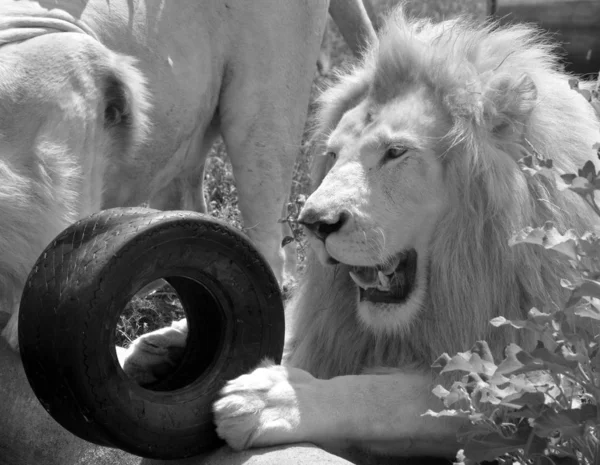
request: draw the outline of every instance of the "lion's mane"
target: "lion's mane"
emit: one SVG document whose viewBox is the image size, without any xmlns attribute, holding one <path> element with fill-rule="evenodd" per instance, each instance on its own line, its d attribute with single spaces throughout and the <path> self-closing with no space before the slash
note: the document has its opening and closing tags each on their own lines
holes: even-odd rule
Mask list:
<svg viewBox="0 0 600 465">
<path fill-rule="evenodd" d="M 322 378 L 372 371 L 380 367 L 425 368 L 442 352 L 455 353 L 469 348 L 477 340 L 486 339 L 497 355 L 511 339 L 523 344 L 519 333 L 494 328 L 488 323 L 492 317 L 522 318 L 539 299 L 547 309 L 554 308 L 566 297 L 558 279 L 569 275 L 569 264 L 535 246 L 508 246 L 513 233 L 527 226 L 538 227 L 550 220 L 563 232 L 570 227 L 580 232 L 593 229 L 595 217 L 573 192 L 560 192 L 545 176 L 525 176 L 516 161 L 534 151 L 553 160 L 556 169 L 573 173 L 586 161 L 595 158 L 592 145 L 600 139 L 598 122 L 589 103 L 570 87 L 553 44 L 537 29 L 527 25 L 500 26 L 492 22 L 478 24 L 465 18 L 438 23 L 408 18 L 400 7 L 388 19 L 376 43 L 369 48 L 360 64 L 345 72 L 321 97 L 315 133 L 314 187 L 318 186 L 327 171 L 327 159 L 318 155 L 329 132 L 336 126 L 343 114 L 369 95 L 377 102 L 387 102 L 412 82 L 426 83 L 452 120 L 452 128 L 446 136 L 447 150 L 440 155 L 450 195 L 450 205 L 437 224 L 430 246 L 428 299 L 415 320 L 403 334 L 375 334 L 360 324 L 356 310 L 356 292 L 345 265 L 324 266 L 309 252 L 305 271 L 287 309 L 290 336 L 286 354 L 287 362 Z"/>
</svg>

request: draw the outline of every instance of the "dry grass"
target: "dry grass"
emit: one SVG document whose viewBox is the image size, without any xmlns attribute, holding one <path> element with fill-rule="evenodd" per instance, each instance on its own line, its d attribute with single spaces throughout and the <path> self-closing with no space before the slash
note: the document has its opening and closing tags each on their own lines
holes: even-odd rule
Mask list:
<svg viewBox="0 0 600 465">
<path fill-rule="evenodd" d="M 185 316 L 174 290 L 168 285 L 144 297 L 135 297 L 121 315 L 117 330 L 117 344 L 126 346 L 132 340 L 145 333 L 170 324 L 171 321 Z M 223 143 L 220 139 L 213 147 L 207 159 L 204 190 L 210 214 L 215 217 L 226 220 L 232 225 L 244 230 L 238 206 L 237 192 L 231 166 Z M 442 20 L 462 13 L 471 14 L 481 19 L 485 16 L 487 0 L 407 0 L 407 8 L 412 14 L 422 17 L 431 17 L 435 20 Z M 308 118 L 301 149 L 296 163 L 290 198 L 292 203 L 301 195 L 307 194 L 309 186 L 308 169 L 309 162 L 306 147 L 310 118 L 314 111 L 314 102 L 317 95 L 333 79 L 331 71 L 328 76 L 316 76 L 312 88 L 312 94 L 308 109 Z M 328 31 L 331 47 L 330 53 L 332 71 L 342 66 L 353 57 L 339 34 L 334 23 L 330 19 Z M 399 0 L 371 0 L 380 16 L 396 4 Z M 293 242 L 286 247 L 297 247 L 301 261 L 303 255 L 301 243 Z"/>
</svg>

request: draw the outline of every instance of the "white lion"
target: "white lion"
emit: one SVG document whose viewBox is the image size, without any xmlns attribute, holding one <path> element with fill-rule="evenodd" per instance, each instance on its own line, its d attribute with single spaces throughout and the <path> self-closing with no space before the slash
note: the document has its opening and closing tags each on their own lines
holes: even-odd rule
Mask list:
<svg viewBox="0 0 600 465">
<path fill-rule="evenodd" d="M 398 9 L 389 19 L 366 58 L 323 95 L 318 128 L 323 156 L 317 158 L 314 171 L 316 187 L 299 217 L 309 233 L 311 248 L 307 269 L 286 311 L 289 316 L 288 353 L 282 366 L 265 365 L 228 383 L 214 407 L 218 432 L 234 449 L 308 441 L 333 449 L 350 446 L 393 455 L 431 455 L 453 457 L 457 451 L 456 432 L 461 420 L 441 420 L 421 415 L 430 408 L 439 409 L 440 403 L 430 392 L 439 381 L 429 366 L 441 353 L 463 351 L 480 339 L 487 339 L 497 356 L 508 342 L 523 335 L 491 328 L 488 320 L 499 315 L 522 318 L 536 297 L 552 308 L 565 297 L 558 279 L 569 274 L 568 264 L 546 254 L 541 248 L 507 245 L 512 234 L 525 226 L 539 226 L 549 219 L 561 230 L 572 227 L 579 231 L 593 228 L 596 218 L 575 194 L 558 192 L 553 182 L 542 176 L 528 177 L 516 161 L 534 150 L 553 159 L 557 169 L 572 173 L 587 160 L 598 161 L 592 145 L 599 140 L 599 124 L 588 101 L 569 87 L 568 76 L 561 71 L 552 45 L 532 26 L 477 25 L 463 18 L 439 23 L 409 19 Z"/>
</svg>

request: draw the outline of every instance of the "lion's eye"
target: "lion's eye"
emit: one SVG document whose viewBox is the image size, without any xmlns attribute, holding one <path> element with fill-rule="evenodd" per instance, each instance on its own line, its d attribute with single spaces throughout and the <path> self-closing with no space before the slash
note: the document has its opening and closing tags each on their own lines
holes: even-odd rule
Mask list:
<svg viewBox="0 0 600 465">
<path fill-rule="evenodd" d="M 405 154 L 408 150 L 408 147 L 397 146 L 395 147 L 391 147 L 386 150 L 385 154 L 385 158 L 388 159 L 395 159 L 399 158 Z"/>
<path fill-rule="evenodd" d="M 337 156 L 336 152 L 330 151 L 326 153 L 326 156 L 330 157 L 332 160 L 336 160 Z"/>
</svg>

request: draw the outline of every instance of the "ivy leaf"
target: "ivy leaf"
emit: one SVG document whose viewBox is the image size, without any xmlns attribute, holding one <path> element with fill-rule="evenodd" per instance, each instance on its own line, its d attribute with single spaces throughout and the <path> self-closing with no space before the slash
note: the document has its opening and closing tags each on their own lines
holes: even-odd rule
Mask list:
<svg viewBox="0 0 600 465">
<path fill-rule="evenodd" d="M 469 361 L 459 354 L 457 354 L 449 360 L 441 371 L 443 373 L 454 371 L 461 371 L 470 372 L 474 371 L 472 366 Z"/>
<path fill-rule="evenodd" d="M 594 280 L 586 279 L 578 286 L 573 289 L 573 294 L 579 297 L 586 296 L 596 298 L 600 298 L 600 282 Z"/>
<path fill-rule="evenodd" d="M 469 352 L 470 354 L 469 362 L 472 368 L 472 372 L 486 375 L 491 376 L 496 371 L 497 367 L 493 362 L 489 362 L 481 358 L 478 353 L 473 353 Z"/>
<path fill-rule="evenodd" d="M 495 395 L 496 394 L 489 389 L 485 389 L 481 391 L 481 397 L 479 401 L 483 403 L 489 403 L 493 405 L 497 405 L 501 403 L 502 399 Z"/>
<path fill-rule="evenodd" d="M 517 371 L 523 368 L 523 364 L 517 359 L 515 355 L 507 355 L 505 359 L 501 362 L 496 371 L 497 374 L 504 375 L 508 375 Z"/>
<path fill-rule="evenodd" d="M 494 362 L 493 356 L 489 347 L 488 343 L 485 341 L 477 341 L 470 350 L 473 354 L 478 354 L 482 360 L 493 364 Z"/>
<path fill-rule="evenodd" d="M 534 372 L 522 373 L 524 374 L 515 375 L 510 378 L 509 383 L 513 386 L 519 391 L 526 392 L 536 392 L 538 389 L 538 385 L 543 384 L 547 381 L 541 374 Z"/>
<path fill-rule="evenodd" d="M 563 183 L 558 183 L 558 186 L 559 190 L 564 190 L 569 187 L 577 176 L 578 175 L 570 173 L 568 174 L 564 174 L 560 175 L 560 179 Z"/>
<path fill-rule="evenodd" d="M 590 359 L 592 368 L 597 372 L 600 372 L 600 350 L 596 350 L 596 352 L 591 355 Z"/>
<path fill-rule="evenodd" d="M 600 259 L 600 240 L 596 234 L 589 232 L 587 232 L 580 237 L 578 242 L 582 253 L 589 257 Z"/>
<path fill-rule="evenodd" d="M 527 445 L 528 434 L 523 433 L 515 435 L 517 437 L 504 437 L 495 431 L 478 438 L 469 440 L 465 446 L 464 451 L 465 456 L 476 462 L 491 461 L 495 460 L 499 456 L 516 451 L 519 449 L 525 449 Z"/>
<path fill-rule="evenodd" d="M 437 385 L 432 391 L 432 393 L 438 397 L 438 398 L 443 399 L 449 394 L 449 391 L 442 386 L 441 385 Z"/>
<path fill-rule="evenodd" d="M 593 162 L 592 162 L 588 160 L 584 165 L 583 168 L 578 170 L 578 175 L 583 178 L 587 179 L 588 181 L 592 181 L 596 176 L 595 166 L 594 166 Z"/>
<path fill-rule="evenodd" d="M 600 321 L 600 312 L 595 306 L 591 305 L 587 305 L 583 307 L 578 308 L 580 309 L 575 310 L 575 315 L 582 317 L 589 318 Z"/>
<path fill-rule="evenodd" d="M 528 176 L 532 177 L 538 174 L 542 175 L 551 180 L 555 179 L 554 173 L 551 169 L 553 166 L 553 162 L 551 159 L 545 160 L 532 155 L 528 155 L 518 160 L 518 163 L 522 171 L 528 175 Z"/>
<path fill-rule="evenodd" d="M 484 387 L 480 390 L 482 395 L 480 402 L 489 402 L 493 404 L 498 404 L 508 397 L 513 395 L 517 393 L 513 386 L 509 384 L 503 389 L 496 387 L 498 386 L 491 385 Z"/>
<path fill-rule="evenodd" d="M 589 360 L 589 355 L 586 346 L 579 340 L 575 340 L 573 346 L 577 347 L 576 348 L 576 352 L 573 352 L 566 344 L 562 344 L 559 349 L 561 354 L 566 360 L 573 361 L 584 364 Z"/>
<path fill-rule="evenodd" d="M 562 410 L 558 412 L 551 409 L 544 411 L 534 422 L 534 430 L 535 434 L 541 437 L 550 437 L 559 432 L 564 440 L 575 437 L 584 437 L 583 433 L 586 421 L 595 419 L 597 414 L 597 406 L 590 404 L 585 404 L 579 409 L 570 409 Z"/>
<path fill-rule="evenodd" d="M 499 317 L 493 318 L 490 322 L 493 326 L 498 327 L 506 325 L 510 325 L 514 327 L 514 328 L 521 329 L 525 328 L 527 325 L 527 321 L 523 320 L 509 320 L 504 317 L 500 316 Z"/>
<path fill-rule="evenodd" d="M 583 177 L 578 176 L 570 183 L 569 189 L 581 195 L 586 195 L 592 193 L 594 190 L 594 184 L 592 184 L 592 180 L 587 179 Z"/>
<path fill-rule="evenodd" d="M 566 359 L 560 354 L 555 354 L 551 353 L 548 349 L 544 347 L 542 342 L 538 340 L 538 346 L 531 353 L 531 357 L 541 360 L 546 363 L 548 368 L 552 371 L 563 372 L 565 368 L 568 370 L 576 370 L 578 363 L 575 361 L 570 361 Z"/>
<path fill-rule="evenodd" d="M 521 350 L 515 354 L 516 358 L 520 362 L 525 366 L 527 366 L 538 363 L 536 359 L 533 357 L 527 352 L 523 350 Z"/>
<path fill-rule="evenodd" d="M 533 408 L 527 405 L 518 410 L 506 412 L 506 418 L 514 418 L 519 419 L 526 418 L 530 418 L 534 419 L 538 417 L 546 407 L 543 405 Z"/>
<path fill-rule="evenodd" d="M 470 405 L 470 397 L 465 388 L 464 383 L 459 382 L 455 382 L 450 389 L 448 394 L 444 397 L 443 402 L 446 407 L 449 407 L 458 402 L 462 405 L 466 406 Z"/>
<path fill-rule="evenodd" d="M 470 351 L 460 353 L 448 359 L 446 354 L 439 358 L 434 362 L 434 366 L 438 366 L 444 363 L 443 369 L 439 373 L 445 373 L 453 371 L 463 371 L 469 373 L 473 373 L 484 374 L 490 376 L 495 372 L 496 366 L 493 362 L 489 362 L 481 358 L 478 353 L 473 353 Z"/>
<path fill-rule="evenodd" d="M 564 235 L 560 234 L 554 226 L 552 222 L 546 222 L 542 228 L 535 228 L 527 227 L 512 237 L 509 241 L 509 245 L 513 246 L 517 244 L 524 243 L 539 245 L 563 254 L 574 260 L 577 259 L 577 236 L 573 230 L 568 230 Z"/>
<path fill-rule="evenodd" d="M 489 378 L 488 383 L 491 385 L 499 386 L 507 383 L 511 380 L 510 379 L 504 376 L 496 370 L 491 378 Z"/>
<path fill-rule="evenodd" d="M 541 326 L 545 326 L 547 324 L 552 324 L 553 320 L 553 316 L 548 313 L 540 312 L 537 308 L 533 307 L 528 313 L 528 318 L 532 320 L 537 324 Z"/>
<path fill-rule="evenodd" d="M 496 370 L 495 374 L 501 375 L 505 375 L 510 374 L 515 371 L 523 367 L 523 363 L 520 362 L 517 358 L 517 353 L 524 351 L 517 344 L 511 343 L 506 346 L 505 351 L 505 357 Z"/>
<path fill-rule="evenodd" d="M 522 393 L 516 393 L 510 396 L 507 396 L 502 402 L 502 404 L 511 407 L 515 408 L 528 407 L 533 410 L 540 410 L 543 406 L 545 401 L 545 397 L 543 393 L 539 392 L 526 392 Z"/>
<path fill-rule="evenodd" d="M 432 364 L 431 367 L 434 368 L 444 368 L 451 359 L 451 357 L 446 353 L 444 353 L 436 359 Z M 442 370 L 438 370 L 438 372 L 440 371 Z"/>
<path fill-rule="evenodd" d="M 467 410 L 455 409 L 447 409 L 437 412 L 432 410 L 428 410 L 420 416 L 430 416 L 436 418 L 446 417 L 467 418 L 471 418 L 471 412 Z"/>
</svg>

